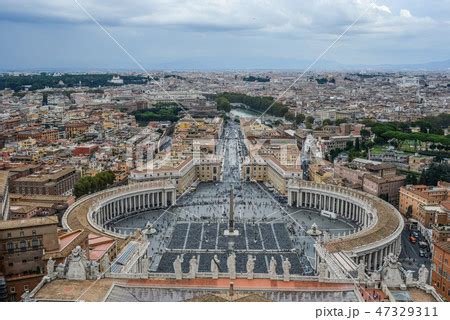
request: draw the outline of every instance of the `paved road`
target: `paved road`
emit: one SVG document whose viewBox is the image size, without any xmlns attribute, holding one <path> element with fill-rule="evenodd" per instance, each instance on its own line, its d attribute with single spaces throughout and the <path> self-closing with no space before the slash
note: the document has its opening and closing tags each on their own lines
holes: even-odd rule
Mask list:
<svg viewBox="0 0 450 320">
<path fill-rule="evenodd" d="M 228 122 L 225 127 L 223 137 L 220 142 L 221 146 L 220 149 L 222 150 L 224 158 L 222 171 L 223 175 L 223 183 L 227 184 L 240 185 L 240 180 L 241 164 L 243 159 L 242 154 L 242 144 L 239 133 L 240 129 L 238 125 L 234 122 Z"/>
<path fill-rule="evenodd" d="M 430 268 L 431 262 L 429 258 L 420 257 L 419 252 L 419 243 L 418 245 L 419 240 L 414 244 L 409 241 L 410 232 L 405 225 L 405 228 L 402 233 L 402 250 L 399 259 L 402 263 L 405 269 L 412 270 L 416 273 L 422 264 Z"/>
</svg>

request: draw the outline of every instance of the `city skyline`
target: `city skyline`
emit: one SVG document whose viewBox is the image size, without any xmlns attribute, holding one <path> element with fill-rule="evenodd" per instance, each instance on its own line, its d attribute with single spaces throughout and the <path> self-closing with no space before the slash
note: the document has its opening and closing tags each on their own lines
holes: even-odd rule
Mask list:
<svg viewBox="0 0 450 320">
<path fill-rule="evenodd" d="M 75 71 L 106 70 L 135 70 L 135 65 L 82 10 L 83 8 L 104 27 L 146 68 L 151 70 L 272 69 L 304 69 L 343 32 L 352 24 L 356 22 L 316 65 L 316 69 L 337 70 L 374 67 L 378 69 L 385 69 L 387 65 L 397 65 L 400 70 L 409 64 L 421 64 L 437 61 L 446 61 L 439 69 L 449 69 L 450 47 L 441 41 L 450 28 L 449 14 L 450 8 L 448 1 L 438 1 L 430 5 L 423 1 L 373 1 L 369 0 L 347 1 L 322 1 L 311 4 L 302 2 L 284 1 L 275 4 L 268 2 L 204 1 L 191 1 L 182 5 L 177 1 L 152 1 L 112 2 L 73 0 L 55 2 L 41 0 L 37 1 L 22 1 L 19 5 L 12 1 L 0 1 L 2 8 L 0 15 L 0 38 L 4 44 L 14 44 L 0 54 L 0 69 L 4 71 L 44 70 Z M 418 66 L 411 69 L 422 69 Z"/>
<path fill-rule="evenodd" d="M 450 304 L 423 304 L 450 301 L 450 47 L 450 0 L 298 0 L 129 0 L 0 0 L 0 88 L 0 302 L 101 302 L 315 302 L 321 305 L 297 304 L 302 318 L 439 317 L 450 308 Z M 83 317 L 83 306 L 62 313 Z M 359 303 L 355 307 L 331 307 L 343 302 Z M 216 316 L 218 309 L 211 313 L 201 310 L 202 316 Z M 227 310 L 228 318 L 242 313 Z M 273 317 L 255 315 L 257 320 Z M 190 310 L 193 319 L 202 318 Z M 157 316 L 152 305 L 150 316 Z"/>
</svg>

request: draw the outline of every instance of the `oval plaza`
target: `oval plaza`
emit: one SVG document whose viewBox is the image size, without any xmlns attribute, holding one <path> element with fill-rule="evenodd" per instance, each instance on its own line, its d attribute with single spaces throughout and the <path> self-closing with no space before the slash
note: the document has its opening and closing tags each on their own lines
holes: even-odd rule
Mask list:
<svg viewBox="0 0 450 320">
<path fill-rule="evenodd" d="M 148 173 L 141 170 L 132 173 L 129 185 L 106 190 L 80 199 L 69 207 L 63 219 L 63 225 L 69 229 L 81 228 L 108 235 L 131 246 L 130 236 L 136 236 L 136 230 L 140 230 L 147 243 L 145 249 L 140 254 L 140 259 L 146 261 L 133 269 L 136 273 L 145 273 L 146 277 L 181 278 L 266 278 L 282 280 L 323 279 L 339 279 L 350 282 L 361 276 L 361 268 L 366 275 L 380 268 L 387 257 L 398 256 L 400 252 L 400 238 L 403 222 L 399 212 L 390 204 L 372 195 L 344 187 L 315 183 L 303 180 L 300 173 L 292 178 L 291 170 L 295 170 L 295 165 L 280 164 L 273 155 L 252 158 L 252 147 L 242 140 L 247 140 L 249 132 L 233 123 L 226 125 L 217 144 L 214 157 L 200 159 L 186 157 L 176 165 L 182 165 L 184 176 L 179 175 L 180 170 L 167 170 L 164 166 L 164 174 Z M 253 163 L 257 177 L 249 177 L 247 167 Z M 111 268 L 118 274 L 124 271 L 113 262 Z M 209 170 L 215 174 L 205 175 Z M 237 159 L 233 161 L 223 160 L 231 158 Z M 328 267 L 323 270 L 324 262 Z"/>
</svg>

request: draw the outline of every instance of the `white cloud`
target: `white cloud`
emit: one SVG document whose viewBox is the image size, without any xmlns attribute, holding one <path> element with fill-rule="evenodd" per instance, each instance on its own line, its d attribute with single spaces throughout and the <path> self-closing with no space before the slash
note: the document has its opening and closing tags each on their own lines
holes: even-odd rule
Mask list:
<svg viewBox="0 0 450 320">
<path fill-rule="evenodd" d="M 400 16 L 406 18 L 411 18 L 412 16 L 409 10 L 405 9 L 401 9 L 400 12 Z"/>
<path fill-rule="evenodd" d="M 261 0 L 116 0 L 76 0 L 103 24 L 135 27 L 158 26 L 206 32 L 215 31 L 246 32 L 297 35 L 339 34 L 363 12 L 365 12 L 359 23 L 352 29 L 353 33 L 374 34 L 383 33 L 400 34 L 429 27 L 435 23 L 433 19 L 426 17 L 414 17 L 408 9 L 401 9 L 399 15 L 395 15 L 387 5 L 370 0 L 319 0 L 315 1 L 281 0 L 275 1 Z M 37 22 L 48 21 L 76 23 L 92 23 L 77 5 L 75 0 L 0 0 L 1 13 L 0 19 Z"/>
</svg>

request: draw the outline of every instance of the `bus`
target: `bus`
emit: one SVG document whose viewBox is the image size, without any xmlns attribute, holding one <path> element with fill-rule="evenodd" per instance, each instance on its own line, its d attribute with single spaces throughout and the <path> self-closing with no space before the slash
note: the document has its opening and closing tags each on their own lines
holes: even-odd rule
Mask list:
<svg viewBox="0 0 450 320">
<path fill-rule="evenodd" d="M 321 215 L 329 218 L 335 220 L 333 219 L 337 219 L 337 215 L 336 213 L 324 210 L 321 210 Z"/>
</svg>

